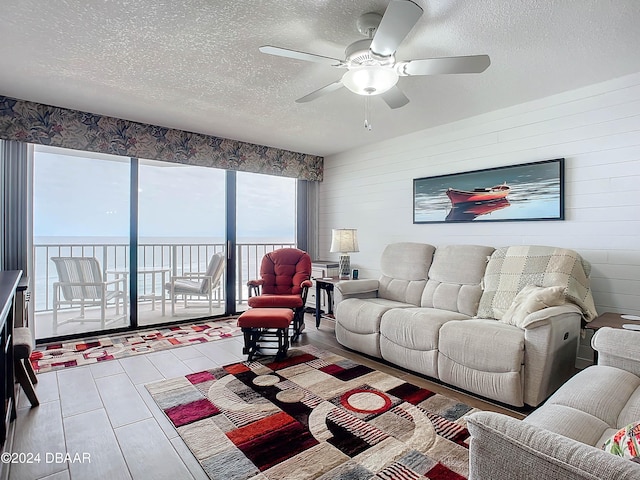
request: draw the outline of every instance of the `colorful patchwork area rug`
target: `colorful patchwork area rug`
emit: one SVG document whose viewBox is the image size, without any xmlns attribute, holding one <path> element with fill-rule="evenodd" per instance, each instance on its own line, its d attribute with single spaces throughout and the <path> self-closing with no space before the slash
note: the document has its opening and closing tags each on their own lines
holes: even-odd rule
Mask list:
<svg viewBox="0 0 640 480">
<path fill-rule="evenodd" d="M 407 479 L 458 480 L 468 477 L 468 434 L 465 416 L 476 410 L 454 400 L 312 346 L 290 349 L 288 358 L 277 362 L 271 357 L 251 362 L 244 362 L 145 385 L 211 479 L 239 480 L 326 479 Z"/>
<path fill-rule="evenodd" d="M 104 336 L 60 343 L 51 343 L 38 346 L 32 353 L 30 359 L 35 371 L 39 373 L 75 366 L 79 366 L 182 346 L 208 342 L 239 335 L 241 331 L 237 324 L 237 318 L 226 318 L 226 319 L 188 325 L 173 326 L 159 329 L 147 330 L 109 336 Z"/>
</svg>

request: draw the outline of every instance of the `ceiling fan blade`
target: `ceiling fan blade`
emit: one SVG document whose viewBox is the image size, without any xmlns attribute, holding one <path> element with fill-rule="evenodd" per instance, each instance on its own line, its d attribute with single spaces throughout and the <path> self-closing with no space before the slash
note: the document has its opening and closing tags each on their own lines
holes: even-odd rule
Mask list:
<svg viewBox="0 0 640 480">
<path fill-rule="evenodd" d="M 389 90 L 385 92 L 380 95 L 390 108 L 394 109 L 402 107 L 408 103 L 409 103 L 409 100 L 403 92 L 396 85 Z"/>
<path fill-rule="evenodd" d="M 336 66 L 340 66 L 344 63 L 340 60 L 328 57 L 303 52 L 267 45 L 259 47 L 260 52 L 267 54 L 312 62 L 321 63 Z"/>
<path fill-rule="evenodd" d="M 296 103 L 304 103 L 309 102 L 324 95 L 337 90 L 343 87 L 343 83 L 339 80 L 335 82 L 325 86 L 311 93 L 296 100 Z"/>
<path fill-rule="evenodd" d="M 447 57 L 417 60 L 413 60 L 405 62 L 398 62 L 397 66 L 398 74 L 402 76 L 423 75 L 453 74 L 472 73 L 480 73 L 487 69 L 491 62 L 488 55 L 476 55 L 472 56 Z"/>
<path fill-rule="evenodd" d="M 385 57 L 394 54 L 398 47 L 417 22 L 423 13 L 423 9 L 421 7 L 409 0 L 392 0 L 389 4 L 381 21 L 375 33 L 371 44 L 370 49 L 374 54 Z"/>
</svg>

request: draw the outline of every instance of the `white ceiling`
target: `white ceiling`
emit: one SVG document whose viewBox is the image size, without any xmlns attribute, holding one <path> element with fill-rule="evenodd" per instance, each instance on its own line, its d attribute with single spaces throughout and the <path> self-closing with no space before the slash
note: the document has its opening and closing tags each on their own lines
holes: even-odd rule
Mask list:
<svg viewBox="0 0 640 480">
<path fill-rule="evenodd" d="M 492 64 L 483 74 L 401 78 L 398 85 L 410 100 L 409 105 L 392 111 L 380 98 L 372 98 L 372 132 L 363 129 L 364 99 L 344 89 L 302 105 L 294 100 L 340 78 L 343 71 L 329 66 L 261 54 L 257 47 L 267 44 L 343 59 L 345 46 L 362 37 L 354 25 L 360 14 L 371 11 L 383 13 L 389 0 L 183 0 L 0 0 L 0 94 L 22 99 L 313 154 L 325 155 L 640 71 L 640 0 L 415 0 L 426 12 L 397 51 L 398 60 L 464 55 L 489 54 Z"/>
</svg>

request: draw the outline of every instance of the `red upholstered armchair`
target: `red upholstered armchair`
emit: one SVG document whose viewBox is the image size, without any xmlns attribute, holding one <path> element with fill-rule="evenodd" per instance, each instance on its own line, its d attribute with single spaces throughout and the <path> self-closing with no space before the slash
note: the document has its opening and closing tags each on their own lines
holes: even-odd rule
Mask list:
<svg viewBox="0 0 640 480">
<path fill-rule="evenodd" d="M 308 289 L 313 284 L 310 280 L 311 274 L 311 260 L 309 255 L 304 251 L 294 248 L 284 248 L 276 250 L 265 255 L 262 260 L 260 271 L 261 278 L 257 280 L 250 280 L 247 284 L 249 291 L 248 305 L 253 308 L 291 308 L 295 311 L 293 323 L 294 329 L 292 340 L 296 340 L 304 327 L 304 307 L 307 297 Z"/>
</svg>

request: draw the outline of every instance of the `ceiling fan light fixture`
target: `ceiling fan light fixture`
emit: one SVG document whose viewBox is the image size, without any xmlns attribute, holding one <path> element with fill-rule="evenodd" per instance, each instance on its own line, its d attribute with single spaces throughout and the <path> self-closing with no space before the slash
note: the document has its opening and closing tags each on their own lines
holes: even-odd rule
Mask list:
<svg viewBox="0 0 640 480">
<path fill-rule="evenodd" d="M 369 66 L 362 66 L 351 68 L 344 74 L 341 81 L 349 90 L 356 94 L 365 96 L 382 94 L 395 86 L 399 78 L 398 74 L 393 68 L 373 65 Z"/>
</svg>

